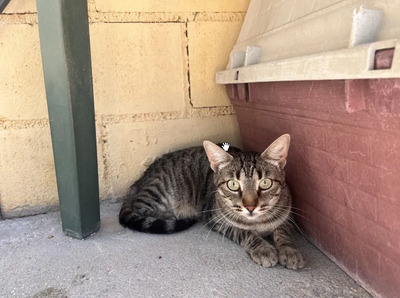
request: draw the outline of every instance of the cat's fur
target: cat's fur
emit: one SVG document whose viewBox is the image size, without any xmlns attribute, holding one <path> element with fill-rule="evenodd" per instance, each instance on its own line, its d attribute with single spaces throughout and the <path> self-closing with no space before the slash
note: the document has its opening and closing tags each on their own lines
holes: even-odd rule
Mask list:
<svg viewBox="0 0 400 298">
<path fill-rule="evenodd" d="M 289 234 L 291 215 L 291 196 L 285 180 L 284 168 L 289 148 L 290 135 L 283 135 L 274 142 L 261 154 L 241 151 L 233 148 L 226 152 L 218 146 L 208 141 L 204 141 L 203 147 L 194 147 L 166 154 L 155 161 L 145 172 L 142 177 L 133 184 L 121 208 L 119 218 L 122 225 L 135 230 L 153 233 L 171 233 L 184 230 L 199 220 L 206 220 L 210 227 L 241 245 L 255 262 L 266 267 L 274 266 L 277 262 L 289 268 L 295 269 L 304 267 L 304 259 L 300 252 L 293 247 Z M 273 245 L 266 240 L 266 236 L 271 236 Z"/>
</svg>

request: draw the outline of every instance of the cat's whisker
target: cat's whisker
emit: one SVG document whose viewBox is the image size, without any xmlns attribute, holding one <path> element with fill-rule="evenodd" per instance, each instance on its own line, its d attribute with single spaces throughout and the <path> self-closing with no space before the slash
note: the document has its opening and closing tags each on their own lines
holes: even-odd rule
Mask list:
<svg viewBox="0 0 400 298">
<path fill-rule="evenodd" d="M 207 235 L 206 236 L 206 241 L 207 239 L 209 234 L 220 221 L 225 218 L 224 213 L 227 211 L 223 210 L 219 216 L 218 220 L 214 222 L 214 223 L 210 229 Z M 210 222 L 216 219 L 214 218 L 210 220 Z"/>
<path fill-rule="evenodd" d="M 304 215 L 292 210 L 291 213 L 304 219 L 311 222 L 311 220 L 305 216 Z M 285 206 L 282 207 L 278 205 L 276 205 L 274 206 L 279 208 L 279 210 L 286 210 L 287 208 L 287 207 L 285 208 Z M 299 210 L 303 211 L 300 209 L 299 209 Z M 284 207 L 285 209 L 283 209 Z"/>
<path fill-rule="evenodd" d="M 217 219 L 219 219 L 223 216 L 219 215 L 217 216 L 211 217 L 211 219 L 204 224 L 201 228 L 200 230 L 201 230 L 206 227 L 210 225 L 211 222 Z M 211 228 L 212 230 L 212 227 Z"/>
<path fill-rule="evenodd" d="M 305 211 L 303 209 L 296 207 L 292 206 L 289 208 L 301 211 Z M 284 206 L 287 207 L 289 206 Z"/>
<path fill-rule="evenodd" d="M 300 233 L 304 238 L 305 236 L 303 232 L 294 220 L 290 219 L 290 223 L 292 223 Z"/>
<path fill-rule="evenodd" d="M 295 226 L 296 229 L 304 236 L 304 235 L 300 228 L 297 224 L 292 217 L 289 217 L 286 222 L 283 223 L 283 225 L 288 227 L 289 228 L 290 228 L 289 223 L 294 226 Z M 283 211 L 279 209 L 277 209 L 277 214 L 280 215 L 281 215 Z M 307 221 L 308 219 L 304 217 Z M 289 229 L 288 229 L 289 231 L 291 230 Z"/>
<path fill-rule="evenodd" d="M 223 234 L 222 232 L 223 236 L 222 241 L 224 241 L 224 238 L 227 233 L 228 235 L 229 229 L 230 229 L 234 227 L 234 223 L 236 223 L 236 219 L 240 216 L 239 214 L 231 213 L 227 213 L 226 215 L 228 220 L 223 223 L 218 231 L 220 233 L 221 228 L 224 227 L 225 231 Z M 226 225 L 226 228 L 223 226 Z"/>
</svg>

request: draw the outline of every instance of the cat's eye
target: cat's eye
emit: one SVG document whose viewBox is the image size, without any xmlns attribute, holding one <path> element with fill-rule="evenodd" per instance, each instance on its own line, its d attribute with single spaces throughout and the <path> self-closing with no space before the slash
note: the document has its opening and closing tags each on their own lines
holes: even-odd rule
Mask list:
<svg viewBox="0 0 400 298">
<path fill-rule="evenodd" d="M 273 184 L 271 179 L 268 178 L 264 178 L 266 179 L 261 180 L 259 186 L 262 190 L 269 190 L 267 189 L 271 188 L 272 184 Z"/>
<path fill-rule="evenodd" d="M 231 179 L 232 180 L 228 180 L 227 185 L 228 188 L 233 191 L 238 191 L 240 188 L 239 182 L 235 180 Z"/>
</svg>

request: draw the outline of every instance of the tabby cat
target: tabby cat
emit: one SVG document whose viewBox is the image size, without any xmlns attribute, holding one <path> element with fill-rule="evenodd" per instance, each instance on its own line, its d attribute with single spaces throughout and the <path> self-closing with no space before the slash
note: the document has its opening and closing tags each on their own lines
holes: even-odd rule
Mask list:
<svg viewBox="0 0 400 298">
<path fill-rule="evenodd" d="M 155 161 L 145 172 L 142 177 L 131 186 L 120 211 L 119 220 L 123 226 L 139 231 L 153 233 L 172 233 L 186 229 L 199 220 L 205 220 L 211 228 L 228 237 L 243 247 L 255 262 L 266 267 L 274 266 L 278 262 L 288 268 L 295 269 L 304 267 L 304 260 L 302 254 L 294 248 L 289 235 L 291 216 L 291 196 L 285 180 L 284 170 L 290 142 L 290 136 L 286 134 L 278 138 L 262 153 L 244 152 L 232 147 L 228 152 L 209 141 L 204 141 L 203 147 L 194 147 L 166 154 Z"/>
</svg>

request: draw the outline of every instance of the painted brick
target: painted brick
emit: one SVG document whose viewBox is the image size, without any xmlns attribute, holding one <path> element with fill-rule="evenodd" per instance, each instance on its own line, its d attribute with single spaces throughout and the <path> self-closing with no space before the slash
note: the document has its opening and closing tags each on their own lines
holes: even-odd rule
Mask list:
<svg viewBox="0 0 400 298">
<path fill-rule="evenodd" d="M 292 169 L 292 171 L 287 179 L 288 182 L 291 188 L 291 191 L 294 197 L 298 198 L 299 200 L 306 201 L 316 207 L 317 204 L 315 192 L 311 182 L 313 178 L 311 174 L 302 170 L 298 164 L 296 169 Z"/>
<path fill-rule="evenodd" d="M 305 201 L 302 201 L 301 206 L 303 210 L 304 217 L 302 217 L 298 218 L 299 223 L 303 226 L 305 231 L 309 235 L 314 239 L 318 241 L 320 233 L 319 234 L 318 224 L 319 220 L 318 216 L 318 212 L 315 208 L 315 207 Z"/>
<path fill-rule="evenodd" d="M 244 124 L 240 127 L 243 143 L 247 145 L 243 148 L 246 150 L 251 150 L 261 152 L 267 148 L 275 139 L 285 133 L 291 133 L 291 124 L 283 119 L 282 117 L 278 117 L 274 114 L 267 111 L 260 111 L 256 115 L 252 110 L 238 106 L 235 109 L 238 120 Z M 292 147 L 297 143 L 292 137 L 291 143 L 291 147 L 289 151 L 289 162 L 294 159 L 292 156 Z M 253 141 L 250 142 L 245 142 L 247 137 Z M 256 139 L 253 138 L 254 135 L 258 135 Z"/>
<path fill-rule="evenodd" d="M 314 190 L 311 187 L 304 183 L 305 180 L 297 178 L 292 179 L 294 180 L 288 181 L 288 183 L 290 187 L 292 196 L 296 200 L 308 202 L 310 204 L 315 207 L 317 206 L 316 197 Z"/>
<path fill-rule="evenodd" d="M 306 166 L 301 167 L 306 174 L 307 171 L 310 175 L 309 185 L 315 190 L 316 199 L 319 200 L 318 196 L 322 195 L 325 195 L 329 197 L 331 197 L 331 176 L 327 175 L 322 172 L 310 169 Z"/>
<path fill-rule="evenodd" d="M 105 12 L 210 12 L 217 11 L 215 12 L 224 11 L 246 11 L 250 0 L 239 0 L 232 2 L 230 0 L 208 1 L 195 0 L 195 1 L 176 0 L 168 1 L 168 4 L 162 0 L 134 1 L 124 0 L 120 1 L 104 0 L 95 0 L 95 4 L 98 11 Z"/>
<path fill-rule="evenodd" d="M 187 75 L 184 71 L 182 56 L 185 54 L 182 47 L 182 25 L 173 23 L 144 24 L 138 23 L 99 23 L 90 25 L 93 73 L 93 79 L 96 114 L 127 114 L 172 111 L 179 111 L 185 108 L 185 90 L 184 85 Z"/>
<path fill-rule="evenodd" d="M 393 115 L 400 116 L 400 104 L 398 100 L 400 96 L 400 83 L 398 79 L 378 79 L 376 80 L 371 80 L 369 83 L 369 89 L 370 93 L 368 106 L 371 111 L 378 114 L 385 115 Z"/>
<path fill-rule="evenodd" d="M 348 162 L 349 174 L 349 183 L 366 192 L 373 194 L 386 201 L 392 203 L 397 206 L 400 206 L 400 200 L 398 196 L 400 192 L 400 184 L 397 182 L 400 181 L 400 175 L 381 169 L 376 168 L 359 163 L 353 162 Z"/>
<path fill-rule="evenodd" d="M 384 254 L 390 255 L 396 261 L 400 262 L 400 252 L 398 249 L 400 246 L 400 238 L 398 233 L 389 230 L 381 226 L 374 221 L 369 218 L 367 218 L 360 214 L 353 212 L 354 221 L 353 232 L 355 236 L 361 239 L 376 250 Z"/>
<path fill-rule="evenodd" d="M 194 107 L 223 106 L 231 105 L 223 85 L 215 85 L 215 73 L 226 68 L 228 62 L 230 50 L 235 43 L 240 30 L 242 22 L 238 21 L 230 22 L 192 22 L 188 23 L 189 56 L 190 76 L 191 100 Z"/>
<path fill-rule="evenodd" d="M 326 149 L 326 145 L 327 134 L 325 128 L 316 126 L 309 125 L 304 123 L 299 123 L 292 120 L 292 129 L 291 134 L 292 138 L 297 144 L 299 143 L 304 144 L 308 146 L 324 150 Z"/>
<path fill-rule="evenodd" d="M 377 208 L 377 200 L 376 196 L 367 193 L 357 188 L 346 183 L 346 182 L 335 179 L 332 179 L 331 182 L 332 183 L 331 192 L 332 193 L 331 198 L 335 200 L 347 208 L 357 213 L 362 214 L 366 217 L 372 220 L 376 220 Z"/>
<path fill-rule="evenodd" d="M 387 171 L 381 171 L 380 174 L 380 182 L 382 185 L 381 191 L 378 195 L 382 198 L 385 198 L 385 200 L 397 206 L 400 206 L 400 196 L 399 198 L 400 190 L 400 175 Z"/>
<path fill-rule="evenodd" d="M 277 138 L 285 133 L 291 133 L 291 124 L 280 117 L 267 111 L 262 111 L 259 113 L 253 114 L 252 118 L 246 120 L 249 122 L 253 121 L 261 142 L 263 142 L 265 148 Z M 291 144 L 295 143 L 294 142 L 292 137 Z"/>
<path fill-rule="evenodd" d="M 383 186 L 381 182 L 383 177 L 382 176 L 382 172 L 377 169 L 367 165 L 361 163 L 353 162 L 348 161 L 349 175 L 349 182 L 353 185 L 369 193 L 379 194 L 383 190 Z"/>
<path fill-rule="evenodd" d="M 354 246 L 354 242 L 357 241 L 355 233 L 349 232 L 349 227 L 344 227 L 337 225 L 335 231 L 335 246 L 337 250 L 335 252 L 335 257 L 341 265 L 345 266 L 349 270 L 352 272 L 356 272 L 357 268 L 357 260 L 355 257 Z"/>
<path fill-rule="evenodd" d="M 398 297 L 400 290 L 399 275 L 400 277 L 400 267 L 399 262 L 395 262 L 388 256 L 381 256 L 379 271 L 379 277 L 378 285 L 382 288 L 381 292 L 382 296 L 387 297 Z"/>
<path fill-rule="evenodd" d="M 38 119 L 47 118 L 47 111 L 45 90 L 42 69 L 39 42 L 38 29 L 37 25 L 19 24 L 0 24 L 0 63 L 0 99 L 0 120 L 4 120 L 11 119 L 15 120 L 24 119 Z"/>
<path fill-rule="evenodd" d="M 347 181 L 350 175 L 348 167 L 348 162 L 344 159 L 339 158 L 330 153 L 313 148 L 309 148 L 308 152 L 309 159 L 307 163 L 311 168 L 315 169 L 335 178 L 343 181 Z"/>
<path fill-rule="evenodd" d="M 258 135 L 254 127 L 265 128 L 264 136 L 273 135 L 281 124 L 289 127 L 298 141 L 292 144 L 290 165 L 287 179 L 294 195 L 295 207 L 303 209 L 296 218 L 309 237 L 320 247 L 351 272 L 354 277 L 376 293 L 391 293 L 399 281 L 398 267 L 400 263 L 400 199 L 400 178 L 397 152 L 399 148 L 398 139 L 400 123 L 396 113 L 397 88 L 400 80 L 369 80 L 366 88 L 361 84 L 366 102 L 366 111 L 348 113 L 343 107 L 347 93 L 340 91 L 341 82 L 315 82 L 314 87 L 311 82 L 295 84 L 291 82 L 250 84 L 250 101 L 235 104 L 241 131 L 242 111 L 246 109 L 247 125 L 253 127 L 247 131 L 255 135 L 243 137 L 243 145 L 250 148 L 259 144 Z M 324 142 L 306 140 L 313 132 L 306 132 L 309 125 L 316 128 L 316 133 L 320 128 L 320 134 L 315 133 L 315 138 L 321 139 L 321 135 L 326 137 Z M 285 115 L 272 127 L 267 123 L 277 115 Z M 392 265 L 382 265 L 383 258 L 391 259 Z M 308 214 L 314 217 L 310 222 L 302 217 Z M 328 105 L 332 105 L 332 110 L 327 112 Z M 310 191 L 308 184 L 313 185 Z M 386 89 L 394 88 L 386 93 Z"/>
<path fill-rule="evenodd" d="M 346 133 L 338 131 L 330 131 L 326 133 L 330 136 L 326 140 L 326 149 L 327 151 L 343 158 L 358 161 L 369 164 L 371 160 L 371 156 L 370 139 L 367 137 L 357 135 L 350 133 Z"/>
<path fill-rule="evenodd" d="M 377 205 L 377 222 L 384 227 L 391 231 L 400 235 L 400 207 L 383 201 L 379 201 Z"/>
<path fill-rule="evenodd" d="M 272 141 L 274 140 L 283 134 L 286 133 L 292 134 L 292 125 L 290 121 L 289 123 L 285 117 L 276 113 L 266 112 L 268 111 L 263 111 L 259 114 L 253 114 L 259 132 L 265 133 L 265 138 Z M 291 135 L 291 144 L 292 144 L 297 142 L 295 137 Z"/>
<path fill-rule="evenodd" d="M 318 195 L 318 204 L 317 208 L 320 213 L 327 216 L 335 222 L 335 225 L 339 224 L 339 225 L 350 230 L 353 228 L 353 218 L 352 213 L 349 209 L 326 196 L 322 194 Z"/>
<path fill-rule="evenodd" d="M 332 114 L 332 113 L 341 114 L 345 110 L 344 89 L 344 83 L 341 81 L 295 81 L 291 82 L 255 83 L 249 85 L 251 96 L 250 102 L 281 107 L 313 111 L 313 112 L 317 111 Z"/>
<path fill-rule="evenodd" d="M 381 133 L 376 133 L 371 136 L 372 162 L 375 166 L 384 168 L 399 174 L 400 176 L 400 154 L 399 156 L 400 148 L 400 136 L 397 134 L 391 134 L 385 133 L 379 132 Z"/>
<path fill-rule="evenodd" d="M 336 244 L 336 236 L 335 229 L 336 231 L 336 226 L 335 222 L 329 217 L 319 212 L 316 215 L 316 223 L 319 235 L 319 239 L 321 246 L 323 249 L 328 251 L 329 252 L 333 252 L 335 248 Z"/>
<path fill-rule="evenodd" d="M 309 157 L 308 154 L 308 147 L 304 145 L 301 143 L 293 141 L 291 144 L 289 151 L 288 162 L 289 163 L 293 162 L 297 163 L 300 167 L 308 164 Z"/>
<path fill-rule="evenodd" d="M 376 283 L 380 266 L 380 255 L 378 251 L 370 247 L 369 242 L 359 241 L 354 241 L 353 249 L 354 251 L 354 256 L 357 261 L 357 271 L 356 273 L 358 277 L 364 280 L 368 280 L 371 283 Z"/>
<path fill-rule="evenodd" d="M 37 128 L 35 129 L 5 130 L 0 130 L 0 176 L 1 204 L 2 212 L 6 217 L 15 216 L 30 215 L 29 210 L 34 213 L 47 212 L 46 206 L 58 205 L 58 197 L 50 134 L 50 128 Z"/>
</svg>

